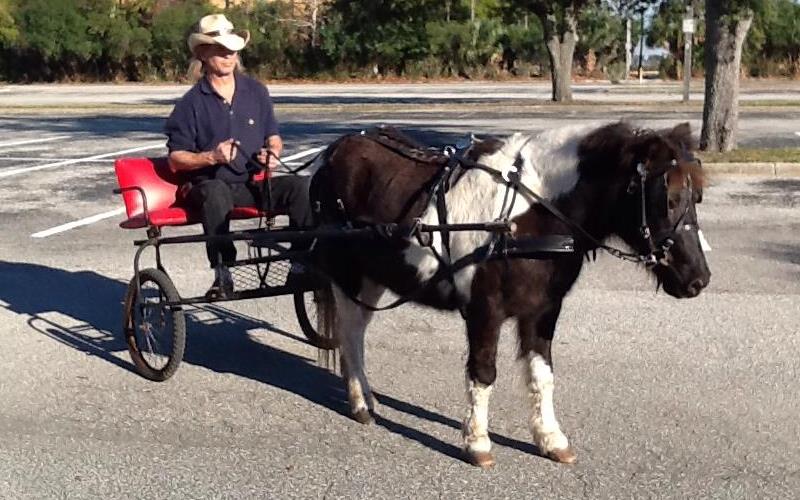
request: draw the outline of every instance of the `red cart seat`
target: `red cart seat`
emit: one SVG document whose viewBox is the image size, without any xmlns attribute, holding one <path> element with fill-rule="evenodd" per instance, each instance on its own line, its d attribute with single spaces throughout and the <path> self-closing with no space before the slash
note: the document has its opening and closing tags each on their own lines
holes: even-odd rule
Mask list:
<svg viewBox="0 0 800 500">
<path fill-rule="evenodd" d="M 152 226 L 179 226 L 201 222 L 176 202 L 177 191 L 182 181 L 169 167 L 165 157 L 160 158 L 120 158 L 115 161 L 115 170 L 119 186 L 122 190 L 128 219 L 120 223 L 120 227 L 128 229 L 137 229 Z M 263 212 L 255 208 L 245 207 L 236 207 L 231 213 L 231 219 L 242 219 L 273 216 L 277 214 Z M 147 212 L 146 218 L 142 196 L 142 190 L 146 198 Z"/>
</svg>

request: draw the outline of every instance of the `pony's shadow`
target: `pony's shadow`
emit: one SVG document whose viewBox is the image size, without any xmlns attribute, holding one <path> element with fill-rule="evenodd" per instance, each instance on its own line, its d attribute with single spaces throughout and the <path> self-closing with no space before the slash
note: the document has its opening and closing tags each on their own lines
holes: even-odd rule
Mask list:
<svg viewBox="0 0 800 500">
<path fill-rule="evenodd" d="M 120 354 L 128 348 L 122 336 L 122 302 L 127 284 L 91 271 L 70 271 L 29 263 L 0 261 L 0 306 L 10 311 L 28 316 L 27 324 L 34 330 L 64 345 L 104 360 L 124 370 L 135 372 L 133 364 Z M 303 342 L 305 340 L 270 323 L 217 305 L 208 305 L 187 311 L 188 338 L 184 361 L 217 372 L 239 375 L 297 395 L 349 419 L 350 415 L 344 385 L 338 376 L 316 365 L 313 360 L 254 341 L 246 331 L 253 329 L 261 329 Z M 378 414 L 376 423 L 387 430 L 455 459 L 464 461 L 461 449 L 426 433 Z M 413 404 L 379 393 L 380 404 L 406 414 L 458 430 L 461 426 L 457 421 Z M 532 444 L 494 434 L 491 439 L 497 444 L 535 455 L 542 455 Z"/>
</svg>

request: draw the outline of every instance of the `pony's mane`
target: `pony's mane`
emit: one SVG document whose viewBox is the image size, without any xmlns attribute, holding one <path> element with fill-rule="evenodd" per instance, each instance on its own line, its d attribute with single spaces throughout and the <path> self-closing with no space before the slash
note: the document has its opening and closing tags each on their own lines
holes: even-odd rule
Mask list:
<svg viewBox="0 0 800 500">
<path fill-rule="evenodd" d="M 702 188 L 705 184 L 704 172 L 693 154 L 698 145 L 687 122 L 670 129 L 658 130 L 634 127 L 623 120 L 598 127 L 594 125 L 571 125 L 549 129 L 533 134 L 515 133 L 503 138 L 490 137 L 475 143 L 470 154 L 473 158 L 502 171 L 509 169 L 519 154 L 523 160 L 523 179 L 526 184 L 550 200 L 572 190 L 580 175 L 591 177 L 619 175 L 621 171 L 608 167 L 612 164 L 633 164 L 635 158 L 626 156 L 627 147 L 637 141 L 660 137 L 674 152 L 679 166 L 668 173 L 669 191 L 680 190 L 688 175 L 694 188 Z"/>
</svg>

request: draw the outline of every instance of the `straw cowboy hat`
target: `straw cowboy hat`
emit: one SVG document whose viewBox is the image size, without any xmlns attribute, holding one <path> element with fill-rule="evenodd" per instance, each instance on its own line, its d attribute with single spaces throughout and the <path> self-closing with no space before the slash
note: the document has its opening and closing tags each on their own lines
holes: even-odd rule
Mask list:
<svg viewBox="0 0 800 500">
<path fill-rule="evenodd" d="M 250 34 L 248 30 L 242 30 L 235 33 L 233 25 L 223 14 L 213 14 L 202 17 L 197 25 L 197 30 L 189 36 L 188 41 L 189 48 L 194 55 L 197 46 L 213 44 L 221 45 L 232 51 L 237 52 L 246 46 L 250 38 Z"/>
</svg>

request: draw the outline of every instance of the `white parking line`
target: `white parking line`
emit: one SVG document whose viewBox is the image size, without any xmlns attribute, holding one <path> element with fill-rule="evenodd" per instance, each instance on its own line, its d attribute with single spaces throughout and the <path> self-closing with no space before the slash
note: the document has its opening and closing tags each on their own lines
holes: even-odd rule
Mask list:
<svg viewBox="0 0 800 500">
<path fill-rule="evenodd" d="M 31 237 L 36 238 L 43 238 L 79 227 L 87 225 L 112 217 L 125 213 L 124 206 L 120 208 L 92 216 L 58 226 L 32 234 Z M 307 156 L 322 151 L 326 147 L 316 147 L 283 158 L 284 162 Z M 128 152 L 134 152 L 131 150 L 114 154 L 124 154 Z M 81 161 L 87 161 L 85 159 Z"/>
<path fill-rule="evenodd" d="M 31 235 L 34 238 L 43 238 L 78 227 L 91 224 L 98 221 L 125 213 L 125 207 L 121 207 L 111 211 L 106 212 L 68 223 L 35 233 Z"/>
<path fill-rule="evenodd" d="M 313 148 L 303 151 L 297 153 L 280 159 L 284 162 L 288 162 L 295 159 L 311 155 L 312 154 L 317 153 L 325 149 L 326 146 L 322 147 Z"/>
<path fill-rule="evenodd" d="M 87 157 L 83 158 L 78 158 L 60 161 L 53 163 L 28 167 L 24 167 L 7 170 L 0 170 L 0 178 L 8 177 L 19 174 L 73 164 L 116 156 L 148 150 L 163 148 L 165 147 L 165 142 L 158 142 L 145 146 Z"/>
<path fill-rule="evenodd" d="M 0 161 L 40 161 L 45 159 L 57 161 L 65 161 L 70 160 L 75 158 L 54 158 L 32 157 L 20 157 L 4 156 L 0 156 Z M 81 162 L 84 163 L 103 163 L 112 162 L 115 160 L 112 158 L 105 159 L 101 159 L 93 160 L 82 159 Z"/>
<path fill-rule="evenodd" d="M 47 138 L 43 138 L 24 140 L 18 141 L 0 142 L 0 148 L 14 146 L 47 142 L 55 141 L 69 138 L 70 136 L 65 135 L 63 136 L 56 136 Z"/>
</svg>

